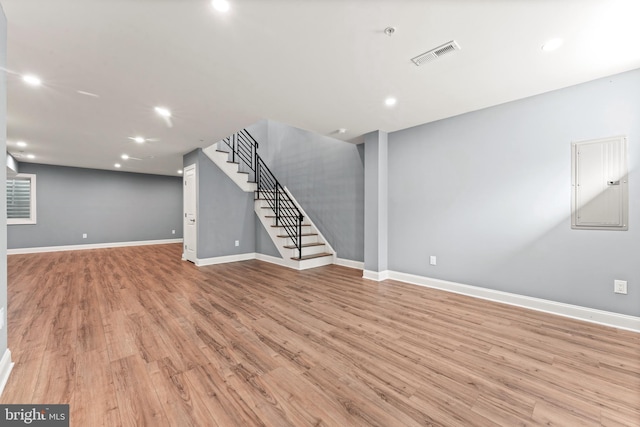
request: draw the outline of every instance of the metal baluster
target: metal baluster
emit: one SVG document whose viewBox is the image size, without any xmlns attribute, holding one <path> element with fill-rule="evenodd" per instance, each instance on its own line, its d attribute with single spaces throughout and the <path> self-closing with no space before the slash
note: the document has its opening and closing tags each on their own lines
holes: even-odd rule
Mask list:
<svg viewBox="0 0 640 427">
<path fill-rule="evenodd" d="M 256 159 L 255 177 L 256 181 L 257 198 L 260 199 L 260 188 L 261 190 L 260 183 L 260 173 L 259 171 L 260 167 Z"/>
<path fill-rule="evenodd" d="M 302 214 L 299 214 L 298 231 L 298 245 L 299 255 L 299 259 L 302 259 L 302 223 L 304 218 Z"/>
<path fill-rule="evenodd" d="M 274 225 L 278 226 L 279 224 L 280 215 L 279 210 L 279 196 L 278 185 L 274 186 L 275 190 L 275 194 L 276 200 L 275 204 L 276 206 L 276 214 L 275 212 L 276 218 L 276 224 Z"/>
<path fill-rule="evenodd" d="M 232 146 L 232 162 L 235 162 L 236 146 L 237 143 L 236 138 L 236 134 L 235 134 L 231 136 Z"/>
</svg>

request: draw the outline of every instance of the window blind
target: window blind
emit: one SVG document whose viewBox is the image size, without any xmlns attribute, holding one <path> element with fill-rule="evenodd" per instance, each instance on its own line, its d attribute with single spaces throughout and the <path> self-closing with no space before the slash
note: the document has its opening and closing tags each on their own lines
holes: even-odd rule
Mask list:
<svg viewBox="0 0 640 427">
<path fill-rule="evenodd" d="M 12 179 L 7 179 L 7 219 L 31 219 L 31 178 L 14 178 Z"/>
</svg>

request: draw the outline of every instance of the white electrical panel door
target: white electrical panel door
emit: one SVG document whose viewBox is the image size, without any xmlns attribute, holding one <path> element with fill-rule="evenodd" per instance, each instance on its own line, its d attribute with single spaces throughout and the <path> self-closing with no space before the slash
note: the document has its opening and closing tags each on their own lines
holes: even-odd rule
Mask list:
<svg viewBox="0 0 640 427">
<path fill-rule="evenodd" d="M 614 137 L 604 139 L 576 142 L 572 143 L 572 229 L 595 229 L 628 230 L 628 187 L 627 164 L 627 137 Z"/>
</svg>

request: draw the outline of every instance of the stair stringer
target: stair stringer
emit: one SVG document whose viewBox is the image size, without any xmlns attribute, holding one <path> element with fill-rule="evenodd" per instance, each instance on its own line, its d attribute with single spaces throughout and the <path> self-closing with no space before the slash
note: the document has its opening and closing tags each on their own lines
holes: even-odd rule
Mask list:
<svg viewBox="0 0 640 427">
<path fill-rule="evenodd" d="M 256 184 L 249 181 L 249 175 L 239 171 L 239 163 L 234 163 L 229 161 L 229 153 L 225 151 L 218 151 L 219 147 L 218 146 L 221 141 L 201 150 L 235 183 L 245 192 L 255 192 L 257 188 Z"/>
<path fill-rule="evenodd" d="M 292 244 L 290 237 L 283 238 L 278 236 L 284 234 L 283 229 L 278 227 L 272 227 L 273 223 L 267 216 L 273 214 L 272 209 L 263 209 L 263 200 L 255 200 L 254 209 L 257 216 L 273 242 L 282 258 L 285 265 L 298 270 L 302 270 L 331 264 L 335 263 L 336 253 L 334 250 L 315 225 L 311 219 L 301 207 L 289 190 L 285 186 L 285 190 L 305 218 L 303 224 L 306 227 L 310 227 L 310 232 L 316 234 L 314 241 L 325 245 L 325 252 L 333 254 L 330 256 L 326 256 L 298 261 L 290 258 L 297 255 L 297 250 L 288 249 L 283 246 Z"/>
<path fill-rule="evenodd" d="M 333 253 L 333 260 L 335 262 L 336 252 L 314 223 L 310 216 L 308 215 L 297 201 L 293 195 L 285 185 L 284 190 L 289 196 L 303 215 L 305 218 L 305 223 L 309 223 L 314 231 L 318 236 L 320 242 L 326 245 L 327 252 Z"/>
</svg>

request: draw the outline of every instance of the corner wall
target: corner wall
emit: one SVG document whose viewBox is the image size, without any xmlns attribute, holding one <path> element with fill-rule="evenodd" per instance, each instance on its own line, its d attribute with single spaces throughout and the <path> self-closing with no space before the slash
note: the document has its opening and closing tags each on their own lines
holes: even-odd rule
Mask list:
<svg viewBox="0 0 640 427">
<path fill-rule="evenodd" d="M 6 320 L 7 306 L 7 227 L 5 221 L 4 225 L 0 227 L 0 307 L 4 308 L 5 318 L 3 319 L 5 327 L 0 330 L 0 357 L 5 354 L 7 347 L 7 324 Z M 6 101 L 6 72 L 0 71 L 0 153 L 6 153 L 6 120 L 7 116 Z M 6 67 L 6 56 L 7 24 L 5 14 L 0 4 L 0 70 L 4 70 Z M 3 167 L 0 173 L 0 180 L 2 183 L 2 188 L 0 191 L 0 204 L 6 207 L 6 167 Z M 2 376 L 4 367 L 0 365 L 0 393 L 4 385 Z"/>
<path fill-rule="evenodd" d="M 388 258 L 390 270 L 634 316 L 640 316 L 640 187 L 640 69 L 629 72 L 389 134 L 388 146 L 389 238 Z M 624 134 L 629 136 L 629 231 L 572 230 L 570 225 L 571 203 L 571 142 Z M 613 294 L 613 279 L 628 280 L 628 295 Z M 437 266 L 429 265 L 429 255 L 437 255 Z"/>
</svg>

